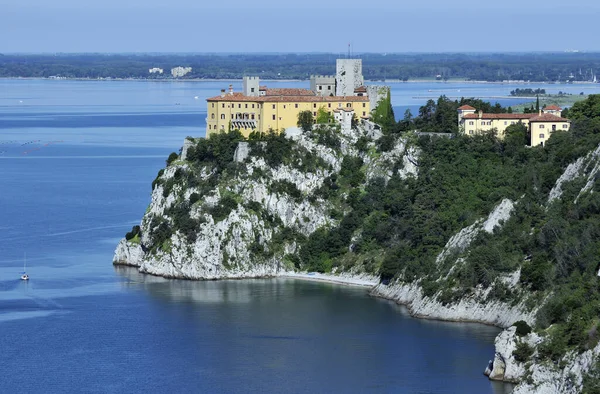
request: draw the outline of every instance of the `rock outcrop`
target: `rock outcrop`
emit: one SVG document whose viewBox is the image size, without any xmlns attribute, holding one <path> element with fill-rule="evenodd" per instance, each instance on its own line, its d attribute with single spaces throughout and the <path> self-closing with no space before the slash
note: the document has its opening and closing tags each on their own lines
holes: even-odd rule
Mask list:
<svg viewBox="0 0 600 394">
<path fill-rule="evenodd" d="M 171 278 L 195 279 L 254 278 L 288 275 L 306 278 L 310 274 L 297 274 L 297 260 L 304 240 L 321 230 L 336 228 L 353 208 L 347 202 L 350 195 L 364 191 L 371 181 L 384 179 L 378 183 L 411 183 L 419 180 L 421 151 L 407 138 L 396 138 L 391 150 L 380 152 L 371 139 L 365 148 L 364 137 L 374 130 L 337 130 L 334 140 L 317 130 L 308 133 L 290 132 L 286 142 L 293 141 L 294 160 L 272 161 L 256 152 L 266 150 L 266 143 L 241 142 L 236 146 L 229 146 L 230 162 L 220 167 L 209 161 L 190 161 L 197 156 L 195 141 L 187 139 L 180 157 L 161 172 L 155 181 L 150 205 L 140 224 L 140 237 L 118 242 L 113 263 L 138 267 L 140 272 Z M 538 358 L 538 350 L 546 338 L 535 333 L 519 336 L 512 324 L 521 320 L 532 326 L 536 324 L 536 314 L 544 300 L 529 301 L 525 284 L 521 288 L 520 277 L 527 274 L 522 261 L 530 261 L 531 256 L 520 256 L 521 248 L 512 258 L 516 263 L 495 274 L 484 286 L 480 282 L 468 291 L 453 293 L 461 285 L 451 279 L 469 260 L 480 239 L 494 238 L 521 205 L 505 197 L 490 212 L 450 237 L 447 232 L 437 240 L 429 262 L 438 270 L 428 278 L 414 276 L 408 280 L 398 273 L 391 282 L 379 283 L 376 273 L 381 261 L 374 256 L 371 270 L 367 272 L 347 264 L 335 273 L 342 282 L 373 286 L 370 294 L 406 305 L 412 315 L 422 318 L 485 323 L 504 328 L 495 341 L 496 353 L 485 370 L 490 379 L 519 383 L 514 393 L 575 393 L 581 390 L 584 375 L 594 367 L 600 355 L 600 344 L 583 353 L 571 351 L 555 364 Z M 552 207 L 551 203 L 562 198 L 568 183 L 578 179 L 577 190 L 582 187 L 575 201 L 594 191 L 593 186 L 600 170 L 600 146 L 568 166 L 549 194 L 538 206 Z M 349 160 L 360 170 L 364 184 L 352 190 L 348 188 L 329 199 L 327 190 L 340 177 Z M 342 252 L 353 249 L 366 231 L 357 226 L 346 232 L 351 245 L 343 244 Z M 522 233 L 523 237 L 531 236 L 535 231 L 528 226 Z M 521 361 L 523 348 L 532 353 L 526 361 Z"/>
</svg>

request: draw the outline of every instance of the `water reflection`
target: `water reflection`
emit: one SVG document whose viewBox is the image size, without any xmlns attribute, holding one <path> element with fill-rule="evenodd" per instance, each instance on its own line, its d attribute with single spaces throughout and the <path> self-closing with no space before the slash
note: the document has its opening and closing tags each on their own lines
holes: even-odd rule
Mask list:
<svg viewBox="0 0 600 394">
<path fill-rule="evenodd" d="M 249 374 L 258 373 L 266 379 L 274 379 L 271 374 L 290 374 L 314 377 L 314 386 L 296 381 L 294 387 L 310 387 L 316 391 L 355 392 L 367 391 L 388 392 L 483 393 L 506 394 L 512 391 L 511 385 L 488 381 L 483 372 L 488 360 L 493 357 L 493 341 L 500 329 L 479 324 L 446 322 L 411 318 L 405 308 L 388 301 L 369 297 L 366 289 L 283 278 L 247 280 L 203 281 L 172 280 L 139 273 L 136 268 L 115 266 L 115 271 L 122 279 L 121 286 L 129 292 L 139 290 L 160 301 L 157 305 L 161 316 L 170 315 L 190 330 L 211 338 L 216 347 L 212 356 L 237 372 L 233 374 L 242 380 Z"/>
</svg>

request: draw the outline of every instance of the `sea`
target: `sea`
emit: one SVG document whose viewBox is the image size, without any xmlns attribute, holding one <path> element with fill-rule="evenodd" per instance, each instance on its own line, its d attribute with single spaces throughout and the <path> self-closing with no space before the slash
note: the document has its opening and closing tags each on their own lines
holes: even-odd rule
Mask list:
<svg viewBox="0 0 600 394">
<path fill-rule="evenodd" d="M 244 393 L 510 393 L 512 386 L 490 382 L 482 373 L 494 353 L 493 341 L 500 329 L 483 325 L 413 319 L 402 306 L 369 296 L 365 288 L 287 279 L 220 281 L 194 281 L 172 280 L 143 275 L 132 268 L 112 266 L 112 257 L 119 239 L 141 220 L 150 200 L 151 183 L 171 152 L 178 152 L 186 136 L 204 136 L 207 97 L 214 96 L 231 83 L 239 90 L 239 81 L 152 82 L 143 81 L 0 80 L 0 393 L 106 393 L 153 392 Z M 424 83 L 392 83 L 392 96 L 397 112 L 417 108 L 430 96 L 453 93 L 484 97 L 506 95 L 515 86 Z M 273 87 L 301 87 L 305 82 L 270 82 Z M 589 90 L 589 86 L 551 85 L 557 90 Z M 25 268 L 31 279 L 27 282 L 18 279 Z"/>
</svg>

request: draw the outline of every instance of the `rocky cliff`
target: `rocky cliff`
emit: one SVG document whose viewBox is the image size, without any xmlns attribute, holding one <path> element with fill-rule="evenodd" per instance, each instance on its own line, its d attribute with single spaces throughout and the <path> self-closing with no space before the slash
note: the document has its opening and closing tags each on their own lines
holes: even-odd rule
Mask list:
<svg viewBox="0 0 600 394">
<path fill-rule="evenodd" d="M 546 233 L 561 237 L 551 225 L 557 202 L 567 199 L 574 204 L 594 193 L 600 161 L 600 146 L 569 164 L 560 176 L 556 175 L 551 190 L 535 183 L 524 187 L 488 180 L 484 187 L 469 186 L 485 173 L 480 164 L 472 164 L 468 174 L 461 161 L 453 162 L 457 145 L 466 144 L 480 163 L 485 163 L 485 149 L 466 139 L 457 142 L 429 136 L 419 142 L 413 134 L 376 140 L 361 128 L 345 132 L 325 127 L 287 137 L 282 135 L 255 136 L 254 140 L 244 141 L 232 131 L 210 139 L 187 140 L 180 156 L 161 171 L 153 183 L 152 200 L 139 226 L 117 245 L 113 263 L 137 266 L 141 272 L 173 278 L 208 279 L 269 277 L 300 271 L 336 272 L 341 275 L 382 279 L 370 293 L 406 305 L 413 315 L 425 318 L 486 323 L 505 328 L 496 341 L 496 354 L 485 373 L 492 379 L 520 383 L 515 393 L 580 392 L 585 377 L 595 368 L 600 349 L 596 342 L 578 350 L 566 345 L 564 354 L 552 353 L 554 320 L 539 317 L 556 292 L 543 269 L 556 270 L 543 261 L 534 244 L 546 240 Z M 447 175 L 455 170 L 466 188 L 455 195 Z M 519 334 L 513 324 L 519 321 L 526 327 L 539 325 L 537 330 Z M 445 161 L 434 157 L 441 151 L 450 158 Z M 486 141 L 493 151 L 495 142 Z"/>
</svg>

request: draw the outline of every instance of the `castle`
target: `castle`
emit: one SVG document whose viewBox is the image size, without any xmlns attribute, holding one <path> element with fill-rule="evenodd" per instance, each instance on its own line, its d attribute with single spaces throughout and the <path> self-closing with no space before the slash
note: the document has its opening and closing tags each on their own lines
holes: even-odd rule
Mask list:
<svg viewBox="0 0 600 394">
<path fill-rule="evenodd" d="M 310 77 L 310 89 L 292 88 L 269 88 L 260 85 L 260 78 L 248 76 L 243 78 L 242 92 L 234 92 L 231 84 L 228 91 L 222 89 L 220 95 L 207 99 L 206 135 L 230 129 L 238 129 L 246 136 L 255 131 L 261 133 L 270 130 L 280 130 L 297 126 L 298 114 L 302 111 L 311 111 L 315 118 L 320 108 L 334 114 L 343 109 L 345 113 L 352 113 L 343 117 L 356 116 L 365 119 L 369 118 L 371 110 L 375 108 L 379 100 L 387 94 L 387 89 L 380 86 L 364 86 L 361 59 L 337 59 L 336 64 L 336 76 L 318 76 L 314 75 Z"/>
<path fill-rule="evenodd" d="M 506 128 L 517 123 L 521 123 L 528 127 L 530 136 L 530 146 L 544 145 L 554 130 L 570 130 L 570 120 L 561 117 L 561 108 L 553 105 L 548 106 L 536 113 L 524 114 L 515 114 L 503 113 L 497 114 L 483 113 L 468 105 L 465 105 L 458 108 L 458 120 L 459 130 L 468 135 L 474 135 L 481 134 L 486 131 L 495 130 L 499 139 L 504 139 Z"/>
</svg>

